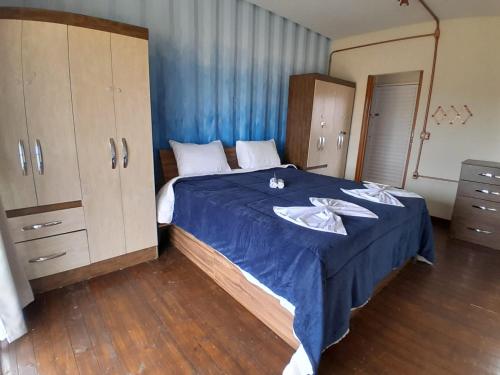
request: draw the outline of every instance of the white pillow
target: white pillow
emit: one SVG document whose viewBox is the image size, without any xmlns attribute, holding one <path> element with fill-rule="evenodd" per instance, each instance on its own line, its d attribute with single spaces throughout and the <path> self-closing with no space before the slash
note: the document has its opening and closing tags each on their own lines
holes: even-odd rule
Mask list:
<svg viewBox="0 0 500 375">
<path fill-rule="evenodd" d="M 280 166 L 281 162 L 273 139 L 266 141 L 236 141 L 236 152 L 239 166 L 244 169 L 263 168 L 270 168 Z"/>
<path fill-rule="evenodd" d="M 173 150 L 177 164 L 179 176 L 189 176 L 207 174 L 213 174 L 231 171 L 222 144 L 219 140 L 206 144 L 181 143 L 171 140 L 169 142 Z"/>
</svg>

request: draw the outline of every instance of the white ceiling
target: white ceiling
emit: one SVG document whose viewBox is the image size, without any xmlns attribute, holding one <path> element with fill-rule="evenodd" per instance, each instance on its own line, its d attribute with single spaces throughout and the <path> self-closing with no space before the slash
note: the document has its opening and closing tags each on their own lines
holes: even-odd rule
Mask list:
<svg viewBox="0 0 500 375">
<path fill-rule="evenodd" d="M 409 0 L 411 6 L 399 6 L 399 0 L 248 0 L 259 6 L 298 23 L 324 35 L 334 39 L 346 36 L 359 34 L 394 27 L 432 20 L 417 0 Z M 444 19 L 477 16 L 500 16 L 500 0 L 427 0 L 427 4 L 432 8 L 439 18 Z"/>
</svg>

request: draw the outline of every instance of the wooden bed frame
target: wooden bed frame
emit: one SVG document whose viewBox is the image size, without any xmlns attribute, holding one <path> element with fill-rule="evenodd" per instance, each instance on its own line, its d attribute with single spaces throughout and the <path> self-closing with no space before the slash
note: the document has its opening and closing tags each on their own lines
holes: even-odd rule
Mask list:
<svg viewBox="0 0 500 375">
<path fill-rule="evenodd" d="M 281 306 L 278 300 L 247 280 L 238 268 L 230 261 L 213 248 L 196 238 L 191 234 L 174 225 L 169 225 L 170 243 L 181 252 L 216 282 L 222 288 L 293 348 L 297 350 L 299 343 L 293 332 L 293 316 L 285 308 Z M 160 156 L 165 182 L 178 175 L 177 166 L 172 150 L 160 150 Z M 228 163 L 233 169 L 238 168 L 235 148 L 225 148 Z M 378 284 L 373 296 L 381 290 L 391 281 L 404 266 L 394 271 Z M 351 315 L 355 314 L 359 310 L 355 310 Z"/>
</svg>

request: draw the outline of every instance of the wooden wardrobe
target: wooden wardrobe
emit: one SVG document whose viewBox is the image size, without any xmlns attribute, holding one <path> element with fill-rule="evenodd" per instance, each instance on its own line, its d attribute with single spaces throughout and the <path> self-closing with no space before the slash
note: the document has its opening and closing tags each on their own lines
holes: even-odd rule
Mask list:
<svg viewBox="0 0 500 375">
<path fill-rule="evenodd" d="M 8 218 L 10 232 L 26 271 L 36 290 L 46 290 L 149 259 L 157 256 L 157 242 L 150 103 L 147 29 L 75 14 L 24 8 L 0 8 L 0 120 L 0 196 Z"/>
<path fill-rule="evenodd" d="M 293 164 L 302 169 L 317 173 L 338 177 L 344 177 L 355 91 L 355 84 L 328 76 L 319 74 L 305 74 L 290 76 L 285 155 L 286 161 Z"/>
</svg>

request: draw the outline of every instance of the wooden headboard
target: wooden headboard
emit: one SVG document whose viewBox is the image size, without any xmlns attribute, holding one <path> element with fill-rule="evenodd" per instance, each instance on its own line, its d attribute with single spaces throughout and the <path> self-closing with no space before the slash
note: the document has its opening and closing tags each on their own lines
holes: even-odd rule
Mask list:
<svg viewBox="0 0 500 375">
<path fill-rule="evenodd" d="M 171 149 L 161 149 L 160 152 L 160 158 L 165 183 L 166 182 L 173 178 L 178 176 L 178 171 L 176 162 L 174 154 Z M 224 149 L 229 166 L 233 169 L 239 168 L 238 165 L 235 146 L 230 148 L 224 148 Z"/>
</svg>

